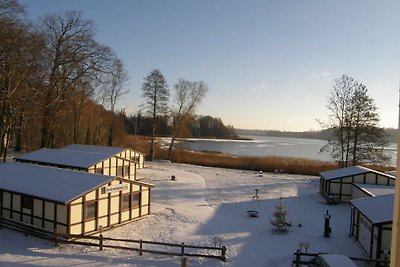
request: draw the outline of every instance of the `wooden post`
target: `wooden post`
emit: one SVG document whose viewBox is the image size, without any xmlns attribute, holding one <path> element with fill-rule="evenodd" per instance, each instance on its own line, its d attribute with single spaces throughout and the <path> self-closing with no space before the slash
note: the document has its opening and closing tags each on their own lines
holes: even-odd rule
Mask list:
<svg viewBox="0 0 400 267">
<path fill-rule="evenodd" d="M 181 267 L 187 267 L 187 263 L 188 261 L 187 257 L 182 257 L 181 260 Z"/>
<path fill-rule="evenodd" d="M 140 239 L 140 241 L 139 246 L 140 244 L 139 251 L 139 255 L 142 256 L 143 251 L 142 253 L 143 246 L 142 239 Z"/>
<path fill-rule="evenodd" d="M 181 246 L 181 254 L 183 257 L 184 253 L 184 244 L 182 241 Z"/>
<path fill-rule="evenodd" d="M 54 244 L 56 248 L 58 245 L 58 230 L 56 229 L 54 229 Z"/>
<path fill-rule="evenodd" d="M 400 262 L 400 229 L 399 231 L 400 225 L 400 184 L 398 179 L 396 179 L 395 184 L 394 202 L 392 227 L 391 242 L 390 267 L 399 266 Z M 397 160 L 396 162 L 398 167 L 400 165 L 400 132 L 398 132 L 397 137 Z M 400 126 L 400 94 L 399 95 L 399 107 L 398 122 L 398 126 Z M 400 167 L 396 168 L 396 177 L 400 177 Z M 400 87 L 398 91 L 400 92 Z"/>
<path fill-rule="evenodd" d="M 226 261 L 226 250 L 227 250 L 226 246 L 222 246 L 221 249 L 222 247 L 221 253 L 221 257 L 224 262 Z"/>
<path fill-rule="evenodd" d="M 103 250 L 103 236 L 101 233 L 99 236 L 99 250 Z"/>
<path fill-rule="evenodd" d="M 298 249 L 295 254 L 295 266 L 300 266 L 301 258 L 301 251 Z"/>
</svg>

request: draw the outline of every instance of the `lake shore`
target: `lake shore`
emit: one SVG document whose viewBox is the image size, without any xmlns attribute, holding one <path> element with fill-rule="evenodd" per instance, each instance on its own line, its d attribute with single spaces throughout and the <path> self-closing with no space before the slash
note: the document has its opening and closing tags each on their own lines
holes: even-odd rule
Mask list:
<svg viewBox="0 0 400 267">
<path fill-rule="evenodd" d="M 173 163 L 181 163 L 188 164 L 211 167 L 215 167 L 231 169 L 236 169 L 258 171 L 270 172 L 272 173 L 277 172 L 289 174 L 308 175 L 318 176 L 320 172 L 338 168 L 338 164 L 335 162 L 328 162 L 304 159 L 300 158 L 280 157 L 273 156 L 267 157 L 240 157 L 223 153 L 201 152 L 178 149 L 174 149 L 170 161 Z M 385 165 L 368 165 L 368 167 L 383 172 L 395 170 L 395 166 Z M 158 159 L 167 160 L 167 150 L 160 150 L 162 151 L 157 151 Z"/>
</svg>

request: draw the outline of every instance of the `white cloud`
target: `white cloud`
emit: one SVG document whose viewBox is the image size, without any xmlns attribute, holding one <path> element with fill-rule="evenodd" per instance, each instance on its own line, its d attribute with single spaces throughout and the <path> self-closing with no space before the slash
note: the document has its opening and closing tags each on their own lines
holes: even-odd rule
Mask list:
<svg viewBox="0 0 400 267">
<path fill-rule="evenodd" d="M 321 72 L 313 72 L 309 75 L 311 79 L 312 78 L 317 78 L 315 79 L 327 77 L 331 75 L 331 73 L 323 71 L 319 71 Z"/>
</svg>

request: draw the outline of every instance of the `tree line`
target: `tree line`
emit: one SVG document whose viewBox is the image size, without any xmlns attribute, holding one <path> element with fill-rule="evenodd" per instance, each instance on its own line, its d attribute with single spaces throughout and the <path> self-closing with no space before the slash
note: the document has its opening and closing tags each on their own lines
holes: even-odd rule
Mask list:
<svg viewBox="0 0 400 267">
<path fill-rule="evenodd" d="M 239 138 L 233 126 L 225 125 L 221 119 L 212 117 L 207 115 L 205 116 L 199 116 L 197 115 L 190 118 L 185 128 L 182 128 L 179 134 L 179 138 L 186 138 L 197 137 L 208 138 L 231 139 Z M 145 116 L 140 113 L 131 115 L 126 115 L 124 111 L 121 114 L 128 134 L 136 135 L 151 136 L 152 132 L 152 121 L 150 117 Z M 171 133 L 172 126 L 170 122 L 170 116 L 162 117 L 157 119 L 157 130 L 158 136 L 169 137 Z"/>
<path fill-rule="evenodd" d="M 123 111 L 117 110 L 117 101 L 127 93 L 128 74 L 122 61 L 111 48 L 94 40 L 96 31 L 93 21 L 84 19 L 81 13 L 76 11 L 67 11 L 60 14 L 48 14 L 41 17 L 35 22 L 29 21 L 24 8 L 15 0 L 0 0 L 0 155 L 4 161 L 10 144 L 17 150 L 31 150 L 43 147 L 59 147 L 72 143 L 103 145 L 123 144 L 127 134 L 133 134 L 151 136 L 151 149 L 149 153 L 153 159 L 154 141 L 156 136 L 172 136 L 170 153 L 176 137 L 202 136 L 226 138 L 234 134 L 233 127 L 225 127 L 220 119 L 207 116 L 199 117 L 195 116 L 195 109 L 205 96 L 208 89 L 207 85 L 201 81 L 194 82 L 181 79 L 175 84 L 171 100 L 168 86 L 162 73 L 157 69 L 152 70 L 148 76 L 144 78 L 142 87 L 144 103 L 137 114 L 127 116 Z"/>
<path fill-rule="evenodd" d="M 97 42 L 94 38 L 95 30 L 93 21 L 83 19 L 80 12 L 68 11 L 61 14 L 47 14 L 34 23 L 28 20 L 24 9 L 16 0 L 0 0 L 0 153 L 4 160 L 11 140 L 17 150 L 22 148 L 31 149 L 39 147 L 56 147 L 69 143 L 112 144 L 116 135 L 113 130 L 124 126 L 116 121 L 117 117 L 114 112 L 116 102 L 126 91 L 127 72 L 122 62 L 111 48 Z"/>
<path fill-rule="evenodd" d="M 310 139 L 328 140 L 330 135 L 331 135 L 330 130 L 324 130 L 302 131 L 283 131 L 277 130 L 245 129 L 235 129 L 235 131 L 239 136 L 243 135 L 247 135 L 279 137 L 301 138 Z M 397 143 L 397 134 L 398 130 L 393 128 L 385 128 L 383 129 L 386 134 L 388 143 Z"/>
</svg>

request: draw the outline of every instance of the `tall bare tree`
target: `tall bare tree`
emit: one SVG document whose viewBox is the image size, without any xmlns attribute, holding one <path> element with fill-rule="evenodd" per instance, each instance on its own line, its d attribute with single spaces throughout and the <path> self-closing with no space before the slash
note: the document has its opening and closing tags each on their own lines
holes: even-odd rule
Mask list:
<svg viewBox="0 0 400 267">
<path fill-rule="evenodd" d="M 57 118 L 59 119 L 58 112 L 60 103 L 65 100 L 68 91 L 77 86 L 81 80 L 90 77 L 96 77 L 99 72 L 105 71 L 112 51 L 107 47 L 98 44 L 93 38 L 94 32 L 94 25 L 92 21 L 82 19 L 81 13 L 73 11 L 68 11 L 61 15 L 47 15 L 43 17 L 39 26 L 39 30 L 45 38 L 46 45 L 46 49 L 43 55 L 43 63 L 47 66 L 44 81 L 45 86 L 43 92 L 43 109 L 41 131 L 41 147 L 54 146 L 54 141 L 56 130 L 59 125 Z"/>
<path fill-rule="evenodd" d="M 12 128 L 16 129 L 17 121 L 23 121 L 24 114 L 24 110 L 28 101 L 32 96 L 32 91 L 29 86 L 32 81 L 33 74 L 37 71 L 39 54 L 41 47 L 40 39 L 36 33 L 30 31 L 30 26 L 20 17 L 23 12 L 23 8 L 15 1 L 8 1 L 0 0 L 0 155 L 4 161 L 6 157 Z"/>
<path fill-rule="evenodd" d="M 126 85 L 128 78 L 127 72 L 121 60 L 115 59 L 113 63 L 112 68 L 109 74 L 109 91 L 108 89 L 109 107 L 111 112 L 115 114 L 115 109 L 117 100 L 122 96 L 128 93 L 128 90 L 126 89 Z M 114 116 L 112 116 L 111 121 L 109 128 L 108 146 L 112 146 L 113 142 Z"/>
<path fill-rule="evenodd" d="M 150 160 L 154 160 L 154 145 L 156 133 L 156 122 L 157 118 L 161 117 L 166 115 L 168 111 L 169 91 L 167 83 L 164 77 L 159 69 L 153 69 L 150 73 L 144 80 L 142 87 L 143 92 L 142 96 L 145 100 L 145 108 L 147 113 L 152 119 L 152 133 L 150 153 Z"/>
<path fill-rule="evenodd" d="M 384 155 L 383 150 L 386 144 L 386 136 L 383 128 L 378 127 L 380 119 L 375 105 L 373 99 L 369 97 L 366 86 L 356 81 L 351 77 L 344 75 L 336 80 L 328 100 L 327 107 L 330 113 L 328 122 L 320 122 L 323 128 L 330 130 L 331 135 L 326 145 L 320 150 L 330 152 L 333 158 L 336 159 L 341 167 L 346 167 L 350 165 L 355 165 L 363 163 L 379 163 L 387 161 L 389 159 Z"/>
<path fill-rule="evenodd" d="M 172 110 L 173 122 L 171 137 L 171 140 L 168 151 L 168 159 L 171 159 L 171 155 L 174 143 L 179 134 L 184 122 L 187 121 L 190 116 L 193 116 L 196 108 L 201 102 L 205 96 L 208 90 L 208 86 L 202 81 L 196 82 L 188 81 L 180 78 L 175 86 L 175 101 L 176 107 Z"/>
</svg>

